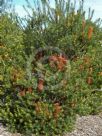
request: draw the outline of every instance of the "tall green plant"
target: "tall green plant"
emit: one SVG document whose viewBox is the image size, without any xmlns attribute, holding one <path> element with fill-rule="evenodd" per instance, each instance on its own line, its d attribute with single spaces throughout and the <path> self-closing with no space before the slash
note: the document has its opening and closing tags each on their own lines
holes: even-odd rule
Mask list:
<svg viewBox="0 0 102 136">
<path fill-rule="evenodd" d="M 33 9 L 29 3 L 28 2 L 28 6 L 31 10 L 32 8 L 33 15 L 28 20 L 28 24 L 25 30 L 25 33 L 26 35 L 24 39 L 24 42 L 26 50 L 28 53 L 29 54 L 31 53 L 31 49 L 32 47 L 37 48 L 45 46 L 56 46 L 65 51 L 69 58 L 71 58 L 74 56 L 82 55 L 83 54 L 87 51 L 87 47 L 91 45 L 90 44 L 94 46 L 97 44 L 95 43 L 99 43 L 99 35 L 97 35 L 98 31 L 100 34 L 100 30 L 95 28 L 99 28 L 99 26 L 94 22 L 92 22 L 92 19 L 94 11 L 91 11 L 89 8 L 89 14 L 87 19 L 85 16 L 84 5 L 84 1 L 82 1 L 79 3 L 79 7 L 76 12 L 76 3 L 71 3 L 71 1 L 70 0 L 66 2 L 63 0 L 56 0 L 55 2 L 55 6 L 53 9 L 50 5 L 49 1 L 36 1 Z M 89 38 L 90 31 L 92 31 L 91 33 L 91 37 Z"/>
</svg>

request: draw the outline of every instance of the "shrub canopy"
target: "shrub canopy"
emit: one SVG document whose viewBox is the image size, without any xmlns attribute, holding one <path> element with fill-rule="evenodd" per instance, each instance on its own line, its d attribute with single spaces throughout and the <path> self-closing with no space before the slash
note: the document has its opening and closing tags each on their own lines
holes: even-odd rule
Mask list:
<svg viewBox="0 0 102 136">
<path fill-rule="evenodd" d="M 83 8 L 83 2 L 84 1 L 80 2 L 79 8 L 76 13 L 75 4 L 71 4 L 70 1 L 64 2 L 64 0 L 55 0 L 55 8 L 51 7 L 48 1 L 41 1 L 39 0 L 35 2 L 34 8 L 31 7 L 29 2 L 27 2 L 29 7 L 33 12 L 32 16 L 28 16 L 25 20 L 26 26 L 22 28 L 22 24 L 19 19 L 20 18 L 13 15 L 5 13 L 0 16 L 0 59 L 1 63 L 0 72 L 0 122 L 1 122 L 8 127 L 10 131 L 15 132 L 19 132 L 25 135 L 29 135 L 35 134 L 36 136 L 43 135 L 47 136 L 54 135 L 61 135 L 67 132 L 72 130 L 76 119 L 76 114 L 83 115 L 91 114 L 95 114 L 101 112 L 102 108 L 102 90 L 101 92 L 102 84 L 102 66 L 101 62 L 102 58 L 101 52 L 102 52 L 101 40 L 102 34 L 102 28 L 98 25 L 99 21 L 93 22 L 92 20 L 93 10 L 92 13 L 89 10 L 89 16 L 86 20 L 85 16 L 85 12 Z"/>
</svg>

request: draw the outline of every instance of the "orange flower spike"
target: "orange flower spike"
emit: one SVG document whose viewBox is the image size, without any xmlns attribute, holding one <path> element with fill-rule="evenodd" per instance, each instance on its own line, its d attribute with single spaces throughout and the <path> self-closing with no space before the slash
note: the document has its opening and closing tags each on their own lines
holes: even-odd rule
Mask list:
<svg viewBox="0 0 102 136">
<path fill-rule="evenodd" d="M 29 87 L 27 91 L 27 92 L 32 93 L 32 91 L 33 91 L 31 87 Z"/>
<path fill-rule="evenodd" d="M 22 89 L 19 93 L 20 96 L 25 96 L 26 92 L 25 93 L 25 88 L 23 91 Z"/>
<path fill-rule="evenodd" d="M 58 61 L 57 57 L 58 56 L 54 55 L 50 57 L 50 61 L 56 61 L 54 62 Z"/>
<path fill-rule="evenodd" d="M 43 83 L 44 85 L 44 80 L 43 79 L 39 79 L 38 86 L 38 91 L 41 92 L 42 92 L 43 88 L 44 90 L 44 86 Z"/>
<path fill-rule="evenodd" d="M 79 67 L 79 68 L 81 71 L 84 70 L 84 65 L 82 63 Z"/>
<path fill-rule="evenodd" d="M 62 61 L 64 65 L 65 64 L 67 63 L 67 59 L 61 55 L 59 57 L 58 55 L 58 59 L 61 63 Z"/>
<path fill-rule="evenodd" d="M 62 60 L 65 65 L 67 63 L 67 59 L 63 58 Z"/>
<path fill-rule="evenodd" d="M 66 59 L 62 62 L 66 65 L 67 65 L 67 61 L 69 60 Z"/>
<path fill-rule="evenodd" d="M 57 104 L 54 104 L 54 107 L 56 112 L 60 112 L 61 110 L 61 105 L 60 107 L 59 103 L 55 103 Z"/>
<path fill-rule="evenodd" d="M 60 55 L 56 58 L 58 58 L 58 61 L 62 61 L 63 59 L 62 55 Z"/>
<path fill-rule="evenodd" d="M 62 71 L 63 71 L 64 68 L 63 63 L 58 63 L 60 64 L 57 64 L 59 70 Z"/>
<path fill-rule="evenodd" d="M 84 19 L 82 22 L 82 26 L 83 30 L 84 30 L 86 23 L 86 21 Z"/>
<path fill-rule="evenodd" d="M 94 27 L 90 26 L 88 32 L 88 39 L 90 40 L 92 36 L 93 32 L 93 28 Z"/>
<path fill-rule="evenodd" d="M 83 58 L 84 64 L 88 65 L 89 64 L 91 60 L 89 56 L 86 56 Z"/>
<path fill-rule="evenodd" d="M 61 111 L 61 105 L 60 107 L 59 103 L 55 103 L 54 106 L 55 109 L 54 113 L 54 117 L 57 118 L 58 118 L 59 114 Z"/>
<path fill-rule="evenodd" d="M 90 86 L 93 82 L 93 78 L 92 77 L 88 77 L 87 80 L 87 82 Z"/>
<path fill-rule="evenodd" d="M 43 84 L 44 82 L 44 80 L 40 78 L 39 80 L 39 84 Z"/>
<path fill-rule="evenodd" d="M 44 87 L 43 84 L 39 84 L 38 87 L 39 92 L 43 92 L 42 91 Z"/>
</svg>

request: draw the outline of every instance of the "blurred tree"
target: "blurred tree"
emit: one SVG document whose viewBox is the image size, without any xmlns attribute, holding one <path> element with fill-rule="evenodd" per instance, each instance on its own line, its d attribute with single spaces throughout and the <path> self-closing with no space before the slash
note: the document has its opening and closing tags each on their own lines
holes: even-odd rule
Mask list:
<svg viewBox="0 0 102 136">
<path fill-rule="evenodd" d="M 13 0 L 0 0 L 0 14 L 5 12 L 5 11 L 11 7 L 11 4 Z"/>
</svg>

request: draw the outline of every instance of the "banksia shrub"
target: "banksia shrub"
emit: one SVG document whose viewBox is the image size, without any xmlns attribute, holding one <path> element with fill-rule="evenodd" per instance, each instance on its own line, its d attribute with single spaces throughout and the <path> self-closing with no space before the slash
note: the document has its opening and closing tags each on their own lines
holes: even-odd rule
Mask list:
<svg viewBox="0 0 102 136">
<path fill-rule="evenodd" d="M 1 73 L 0 74 L 0 121 L 3 125 L 7 126 L 10 131 L 15 132 L 19 132 L 23 135 L 31 136 L 33 134 L 37 136 L 46 136 L 63 135 L 68 131 L 72 131 L 76 118 L 76 114 L 83 115 L 91 114 L 95 114 L 101 112 L 102 108 L 102 90 L 101 92 L 102 84 L 102 67 L 101 63 L 102 57 L 101 52 L 102 48 L 100 45 L 100 39 L 102 31 L 98 25 L 91 21 L 91 16 L 87 20 L 85 17 L 85 13 L 83 10 L 83 2 L 81 3 L 79 8 L 77 12 L 75 12 L 75 8 L 70 3 L 70 1 L 64 2 L 64 0 L 60 1 L 55 0 L 55 8 L 51 8 L 48 1 L 42 1 L 39 5 L 39 0 L 38 1 L 38 6 L 35 11 L 33 9 L 33 15 L 31 19 L 27 18 L 26 26 L 22 29 L 21 24 L 18 24 L 17 20 L 7 15 L 3 15 L 0 19 L 0 31 L 0 54 L 0 58 L 2 66 L 0 69 Z"/>
<path fill-rule="evenodd" d="M 49 76 L 53 70 L 49 62 L 53 60 L 55 61 L 59 61 L 50 55 L 50 61 L 42 63 L 44 69 L 42 69 L 43 78 L 36 76 L 37 70 L 41 70 L 36 63 L 33 59 L 34 55 L 32 53 L 32 60 L 28 59 L 30 61 L 27 65 L 32 62 L 36 65 L 32 65 L 29 71 L 31 74 L 31 78 L 26 74 L 25 78 L 20 81 L 16 80 L 12 86 L 7 90 L 7 94 L 5 97 L 5 93 L 0 94 L 1 98 L 1 108 L 0 117 L 2 121 L 10 130 L 15 131 L 15 130 L 26 135 L 31 135 L 32 133 L 36 135 L 53 135 L 64 134 L 64 132 L 72 130 L 75 120 L 77 114 L 83 115 L 90 114 L 95 114 L 101 111 L 102 101 L 101 99 L 102 97 L 100 89 L 101 89 L 101 78 L 102 80 L 101 71 L 101 67 L 100 63 L 101 59 L 100 51 L 101 47 L 98 49 L 92 47 L 92 52 L 88 51 L 86 55 L 82 57 L 72 61 L 71 60 L 70 64 L 68 59 L 66 59 L 65 64 L 65 71 L 59 70 L 57 77 L 58 82 L 55 82 L 53 78 Z M 68 75 L 67 70 L 71 65 L 71 69 L 70 71 L 71 77 L 66 78 L 62 76 L 63 71 Z M 53 67 L 58 69 L 57 64 Z M 28 69 L 25 69 L 25 72 L 28 72 Z M 61 86 L 57 83 L 60 81 Z M 58 55 L 52 55 L 54 56 L 59 57 Z M 97 56 L 96 61 L 95 57 Z"/>
<path fill-rule="evenodd" d="M 93 27 L 89 27 L 88 34 L 88 39 L 90 40 L 92 37 L 93 31 Z"/>
<path fill-rule="evenodd" d="M 43 90 L 44 86 L 45 85 L 43 85 L 44 83 L 43 79 L 39 79 L 38 84 L 38 90 L 41 91 Z"/>
</svg>

